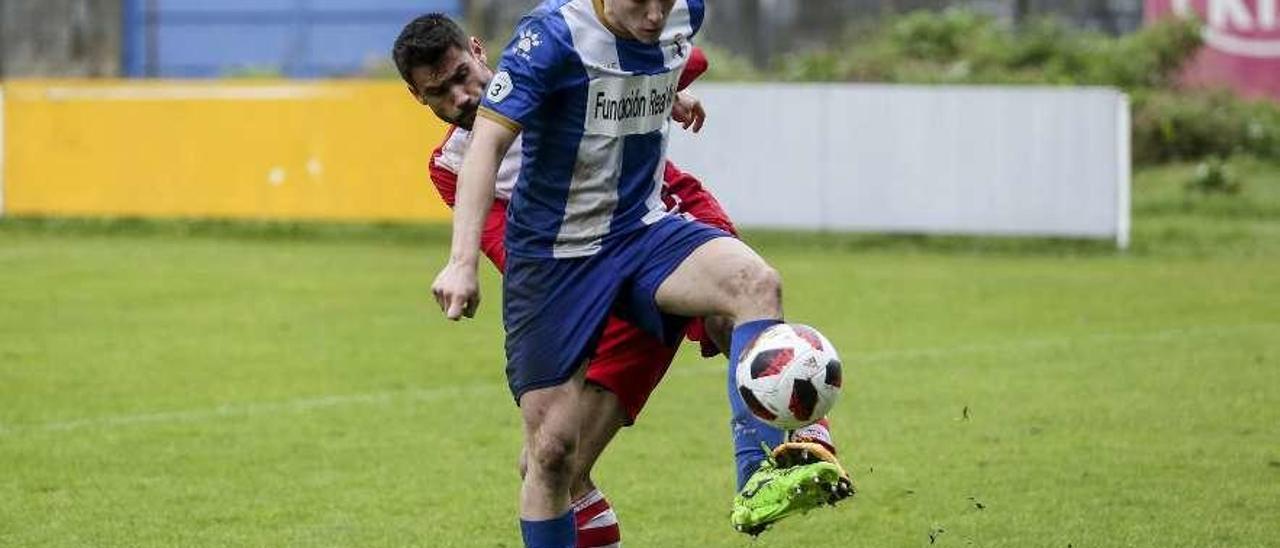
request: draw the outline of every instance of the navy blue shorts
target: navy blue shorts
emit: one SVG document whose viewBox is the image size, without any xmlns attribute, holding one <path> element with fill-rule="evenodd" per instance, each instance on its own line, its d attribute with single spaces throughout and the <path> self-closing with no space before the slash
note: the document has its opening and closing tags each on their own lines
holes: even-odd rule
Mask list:
<svg viewBox="0 0 1280 548">
<path fill-rule="evenodd" d="M 508 255 L 506 272 L 503 282 L 503 305 L 506 334 L 507 374 L 510 390 L 517 401 L 527 391 L 561 384 L 571 378 L 581 364 L 591 357 L 608 316 L 613 312 L 671 345 L 680 343 L 688 318 L 662 314 L 655 301 L 655 293 L 662 282 L 698 247 L 712 239 L 730 236 L 725 231 L 671 215 L 647 227 L 619 237 L 591 256 L 576 258 L 533 258 Z"/>
</svg>

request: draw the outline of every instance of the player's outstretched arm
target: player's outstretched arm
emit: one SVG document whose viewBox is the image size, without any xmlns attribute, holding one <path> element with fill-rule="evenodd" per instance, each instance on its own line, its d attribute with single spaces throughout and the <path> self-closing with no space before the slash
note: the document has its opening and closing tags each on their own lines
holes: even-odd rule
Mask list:
<svg viewBox="0 0 1280 548">
<path fill-rule="evenodd" d="M 473 130 L 472 141 L 465 156 L 459 176 L 453 219 L 453 227 L 450 259 L 435 279 L 432 288 L 433 295 L 448 319 L 457 320 L 464 316 L 473 317 L 480 301 L 477 279 L 477 264 L 480 251 L 480 240 L 486 216 L 493 203 L 496 177 L 501 160 L 518 134 L 510 128 L 478 115 Z"/>
</svg>

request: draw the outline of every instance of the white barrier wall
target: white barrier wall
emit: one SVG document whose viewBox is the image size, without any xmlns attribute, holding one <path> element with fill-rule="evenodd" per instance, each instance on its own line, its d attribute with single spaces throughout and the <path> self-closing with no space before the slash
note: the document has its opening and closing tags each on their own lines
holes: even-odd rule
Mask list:
<svg viewBox="0 0 1280 548">
<path fill-rule="evenodd" d="M 1060 236 L 1114 239 L 1120 247 L 1127 247 L 1129 227 L 1129 116 L 1126 96 L 1114 90 L 1098 88 L 967 87 L 859 85 L 703 84 L 692 89 L 708 110 L 708 123 L 697 136 L 673 127 L 670 156 L 679 166 L 698 175 L 718 196 L 735 221 L 742 226 L 886 232 Z"/>
</svg>

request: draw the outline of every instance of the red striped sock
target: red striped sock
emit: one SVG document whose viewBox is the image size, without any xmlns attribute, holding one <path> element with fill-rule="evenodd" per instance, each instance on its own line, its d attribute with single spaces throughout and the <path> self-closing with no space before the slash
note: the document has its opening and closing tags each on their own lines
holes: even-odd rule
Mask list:
<svg viewBox="0 0 1280 548">
<path fill-rule="evenodd" d="M 829 450 L 835 455 L 836 451 L 830 431 L 830 427 L 828 419 L 824 417 L 815 423 L 792 432 L 791 437 L 791 441 L 805 441 L 819 443 Z"/>
<path fill-rule="evenodd" d="M 574 513 L 577 530 L 577 548 L 617 548 L 621 546 L 620 530 L 617 518 L 608 501 L 598 489 L 594 489 L 571 503 Z"/>
</svg>

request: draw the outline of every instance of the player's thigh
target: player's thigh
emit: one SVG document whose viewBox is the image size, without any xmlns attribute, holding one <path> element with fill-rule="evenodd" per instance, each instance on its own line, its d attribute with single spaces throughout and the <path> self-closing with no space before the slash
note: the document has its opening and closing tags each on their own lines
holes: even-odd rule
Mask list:
<svg viewBox="0 0 1280 548">
<path fill-rule="evenodd" d="M 704 243 L 689 255 L 659 286 L 654 296 L 658 306 L 666 313 L 687 316 L 705 316 L 712 315 L 739 316 L 743 314 L 742 305 L 745 295 L 764 277 L 776 278 L 776 274 L 755 251 L 736 238 L 722 237 Z"/>
</svg>

